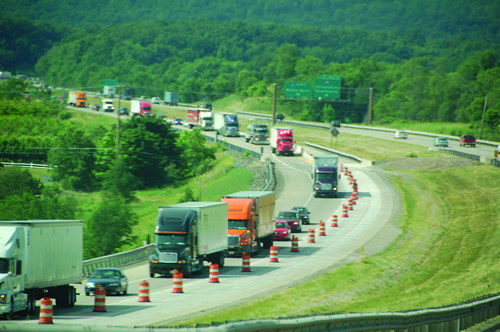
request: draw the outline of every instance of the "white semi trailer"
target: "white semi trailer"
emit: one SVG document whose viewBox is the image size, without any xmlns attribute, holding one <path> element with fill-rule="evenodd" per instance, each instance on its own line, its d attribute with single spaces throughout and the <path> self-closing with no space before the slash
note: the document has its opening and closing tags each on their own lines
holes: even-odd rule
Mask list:
<svg viewBox="0 0 500 332">
<path fill-rule="evenodd" d="M 73 307 L 76 301 L 76 288 L 70 284 L 81 284 L 83 280 L 82 262 L 83 256 L 83 225 L 81 220 L 31 220 L 27 221 L 0 221 L 0 312 L 10 318 L 17 312 L 34 313 L 36 300 L 46 297 L 54 298 L 58 307 Z"/>
</svg>

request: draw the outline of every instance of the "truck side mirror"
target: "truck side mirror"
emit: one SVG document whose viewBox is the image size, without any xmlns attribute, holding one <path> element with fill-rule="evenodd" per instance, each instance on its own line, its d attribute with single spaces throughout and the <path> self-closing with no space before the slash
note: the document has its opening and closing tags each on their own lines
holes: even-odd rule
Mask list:
<svg viewBox="0 0 500 332">
<path fill-rule="evenodd" d="M 16 271 L 15 275 L 21 275 L 22 273 L 22 262 L 21 260 L 17 260 L 16 263 Z"/>
</svg>

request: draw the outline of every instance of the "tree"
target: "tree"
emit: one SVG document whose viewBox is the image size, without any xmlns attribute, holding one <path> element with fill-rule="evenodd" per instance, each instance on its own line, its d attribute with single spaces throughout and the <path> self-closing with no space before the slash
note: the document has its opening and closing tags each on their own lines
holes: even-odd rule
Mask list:
<svg viewBox="0 0 500 332">
<path fill-rule="evenodd" d="M 94 156 L 95 146 L 85 132 L 72 125 L 66 128 L 58 135 L 58 139 L 55 147 L 49 150 L 48 161 L 53 167 L 51 171 L 51 176 L 54 181 L 62 181 L 63 187 L 76 190 L 89 190 L 93 188 L 95 183 L 95 178 L 92 172 L 95 164 L 95 158 Z"/>
<path fill-rule="evenodd" d="M 122 197 L 129 203 L 137 199 L 134 194 L 134 192 L 137 188 L 136 181 L 135 177 L 131 174 L 129 169 L 126 166 L 123 160 L 119 160 L 106 174 L 103 185 L 103 189 L 113 195 Z"/>
<path fill-rule="evenodd" d="M 103 256 L 118 252 L 118 249 L 124 245 L 133 242 L 135 238 L 132 234 L 132 227 L 137 224 L 137 220 L 131 208 L 123 197 L 116 195 L 109 191 L 103 191 L 101 200 L 91 215 L 90 219 L 85 221 L 84 236 L 84 245 L 85 257 L 88 258 Z"/>
<path fill-rule="evenodd" d="M 186 177 L 199 175 L 206 170 L 212 160 L 215 160 L 215 155 L 216 147 L 210 147 L 206 145 L 206 138 L 201 132 L 201 128 L 197 128 L 192 131 L 183 131 L 180 135 L 178 141 L 178 145 L 182 151 L 181 156 L 183 160 L 184 169 L 185 171 L 183 175 Z"/>
<path fill-rule="evenodd" d="M 295 76 L 295 67 L 299 58 L 297 45 L 293 44 L 287 44 L 282 46 L 278 50 L 276 61 L 275 59 L 276 65 L 276 73 L 279 79 L 284 81 Z"/>
<path fill-rule="evenodd" d="M 14 167 L 2 167 L 0 170 L 0 201 L 10 196 L 20 196 L 25 193 L 26 193 L 32 196 L 38 196 L 42 194 L 43 185 L 39 180 L 34 178 L 28 170 L 24 170 L 20 168 Z"/>
</svg>

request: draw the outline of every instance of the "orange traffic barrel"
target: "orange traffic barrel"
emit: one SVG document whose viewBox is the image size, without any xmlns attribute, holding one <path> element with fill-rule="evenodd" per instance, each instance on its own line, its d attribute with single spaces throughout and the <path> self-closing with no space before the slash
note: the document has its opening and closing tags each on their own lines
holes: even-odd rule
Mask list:
<svg viewBox="0 0 500 332">
<path fill-rule="evenodd" d="M 172 293 L 183 293 L 183 274 L 175 270 L 175 271 L 173 275 L 173 286 Z"/>
<path fill-rule="evenodd" d="M 210 265 L 209 276 L 209 283 L 219 283 L 219 265 L 217 264 L 212 264 Z"/>
<path fill-rule="evenodd" d="M 53 312 L 52 299 L 50 298 L 46 297 L 41 300 L 40 312 L 39 319 L 39 324 L 53 324 Z"/>
<path fill-rule="evenodd" d="M 292 236 L 292 243 L 291 252 L 299 252 L 298 241 L 298 237 Z"/>
<path fill-rule="evenodd" d="M 319 227 L 319 231 L 318 236 L 326 236 L 325 225 L 325 223 L 324 222 L 320 220 Z"/>
<path fill-rule="evenodd" d="M 106 312 L 105 300 L 106 296 L 106 291 L 104 288 L 100 288 L 100 285 L 96 285 L 95 294 L 95 302 L 93 312 Z"/>
<path fill-rule="evenodd" d="M 251 272 L 250 265 L 250 255 L 245 253 L 243 253 L 242 258 L 242 271 L 240 272 Z"/>
<path fill-rule="evenodd" d="M 142 281 L 139 285 L 139 302 L 150 302 L 149 289 L 149 283 L 146 281 Z"/>
<path fill-rule="evenodd" d="M 342 216 L 343 218 L 347 218 L 348 216 L 348 209 L 346 204 L 343 204 L 343 212 Z"/>
<path fill-rule="evenodd" d="M 353 210 L 353 203 L 352 199 L 349 199 L 348 202 L 348 210 Z"/>
<path fill-rule="evenodd" d="M 332 227 L 338 227 L 338 220 L 337 215 L 333 215 L 332 218 L 331 228 Z"/>
<path fill-rule="evenodd" d="M 308 234 L 308 243 L 315 243 L 315 233 L 314 229 L 309 229 Z"/>
<path fill-rule="evenodd" d="M 350 198 L 351 196 L 350 200 L 352 201 L 353 205 L 356 205 L 356 195 L 354 192 L 350 194 Z"/>
<path fill-rule="evenodd" d="M 278 262 L 278 247 L 276 246 L 271 246 L 270 249 L 270 262 Z"/>
</svg>

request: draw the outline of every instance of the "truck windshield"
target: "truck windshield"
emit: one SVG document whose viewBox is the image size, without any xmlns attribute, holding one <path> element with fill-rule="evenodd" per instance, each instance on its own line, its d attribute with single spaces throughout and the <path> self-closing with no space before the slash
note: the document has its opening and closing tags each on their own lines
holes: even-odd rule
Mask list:
<svg viewBox="0 0 500 332">
<path fill-rule="evenodd" d="M 246 220 L 229 220 L 228 223 L 228 229 L 248 229 L 248 221 Z"/>
<path fill-rule="evenodd" d="M 226 125 L 228 126 L 226 127 L 231 128 L 232 127 L 237 128 L 238 126 L 238 124 L 236 123 L 230 123 Z"/>
<path fill-rule="evenodd" d="M 259 133 L 266 133 L 268 132 L 267 128 L 256 128 L 256 129 L 255 131 Z"/>
<path fill-rule="evenodd" d="M 0 273 L 8 273 L 9 271 L 9 259 L 4 258 L 0 258 Z"/>
<path fill-rule="evenodd" d="M 181 234 L 156 234 L 156 236 L 155 243 L 161 248 L 168 248 L 182 246 L 186 246 L 186 245 L 188 241 L 188 236 L 184 234 L 180 235 Z"/>
<path fill-rule="evenodd" d="M 336 174 L 334 173 L 317 173 L 316 178 L 318 180 L 332 180 L 336 179 Z"/>
<path fill-rule="evenodd" d="M 287 143 L 292 143 L 292 139 L 284 138 L 280 140 L 282 141 L 280 142 Z"/>
<path fill-rule="evenodd" d="M 149 111 L 152 109 L 149 107 L 143 107 L 142 109 L 145 111 Z"/>
</svg>

